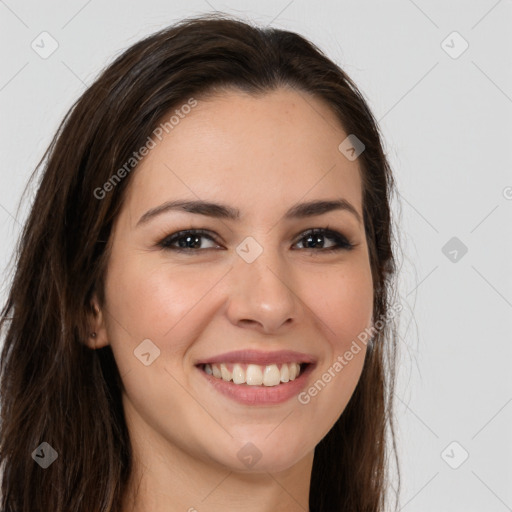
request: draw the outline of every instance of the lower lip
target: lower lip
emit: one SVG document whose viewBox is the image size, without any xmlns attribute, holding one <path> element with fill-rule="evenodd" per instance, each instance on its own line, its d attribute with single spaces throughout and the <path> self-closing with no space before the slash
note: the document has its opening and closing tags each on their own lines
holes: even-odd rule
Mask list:
<svg viewBox="0 0 512 512">
<path fill-rule="evenodd" d="M 275 386 L 252 386 L 245 384 L 235 384 L 213 376 L 208 374 L 199 367 L 198 370 L 216 390 L 228 397 L 244 405 L 268 405 L 284 403 L 294 396 L 298 395 L 305 386 L 309 375 L 314 368 L 314 364 L 308 364 L 304 371 L 295 379 L 286 383 L 282 383 Z"/>
</svg>

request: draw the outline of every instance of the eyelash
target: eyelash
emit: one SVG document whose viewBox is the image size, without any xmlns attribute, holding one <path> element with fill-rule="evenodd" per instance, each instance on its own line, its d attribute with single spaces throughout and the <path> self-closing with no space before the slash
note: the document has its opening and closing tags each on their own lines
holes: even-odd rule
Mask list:
<svg viewBox="0 0 512 512">
<path fill-rule="evenodd" d="M 300 242 L 305 238 L 319 234 L 334 241 L 337 245 L 333 247 L 324 249 L 307 248 L 303 249 L 315 252 L 330 253 L 342 250 L 352 250 L 354 246 L 345 236 L 338 232 L 327 228 L 313 228 L 302 233 L 296 243 Z M 202 249 L 182 248 L 169 245 L 179 240 L 188 236 L 199 236 L 207 238 L 216 243 L 218 243 L 211 235 L 209 231 L 202 229 L 190 229 L 183 230 L 167 236 L 160 241 L 157 245 L 165 250 L 183 253 L 191 253 L 213 249 L 213 248 Z"/>
</svg>

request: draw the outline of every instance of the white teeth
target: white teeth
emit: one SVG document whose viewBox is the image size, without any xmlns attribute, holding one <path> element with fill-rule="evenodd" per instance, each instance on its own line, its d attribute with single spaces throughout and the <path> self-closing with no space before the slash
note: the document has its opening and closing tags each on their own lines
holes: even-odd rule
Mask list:
<svg viewBox="0 0 512 512">
<path fill-rule="evenodd" d="M 266 365 L 263 376 L 263 384 L 266 386 L 274 386 L 279 384 L 281 379 L 281 373 L 277 365 L 274 364 L 270 365 Z M 282 366 L 287 366 L 286 364 Z"/>
<path fill-rule="evenodd" d="M 220 367 L 221 375 L 222 379 L 226 381 L 230 381 L 232 379 L 232 375 L 225 365 L 226 364 L 221 364 Z"/>
<path fill-rule="evenodd" d="M 282 366 L 280 374 L 280 380 L 285 383 L 289 381 L 289 365 L 286 365 L 286 364 Z"/>
<path fill-rule="evenodd" d="M 235 364 L 233 368 L 232 376 L 234 384 L 240 384 L 245 383 L 246 379 L 245 371 L 244 370 L 239 364 Z"/>
<path fill-rule="evenodd" d="M 263 374 L 260 366 L 254 364 L 250 364 L 247 366 L 246 377 L 246 383 L 249 385 L 261 385 L 263 382 Z"/>
<path fill-rule="evenodd" d="M 208 375 L 212 375 L 216 378 L 221 378 L 227 382 L 231 381 L 235 384 L 274 386 L 292 381 L 300 375 L 300 363 L 283 363 L 280 370 L 278 364 L 272 364 L 264 366 L 253 364 L 244 365 L 237 363 L 232 365 L 232 371 L 229 370 L 226 364 L 204 364 L 204 370 Z"/>
</svg>

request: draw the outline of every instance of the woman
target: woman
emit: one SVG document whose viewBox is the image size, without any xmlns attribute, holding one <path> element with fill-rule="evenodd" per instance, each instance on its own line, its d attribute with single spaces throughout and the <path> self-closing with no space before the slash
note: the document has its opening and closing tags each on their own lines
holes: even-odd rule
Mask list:
<svg viewBox="0 0 512 512">
<path fill-rule="evenodd" d="M 113 511 L 238 510 L 383 511 L 388 485 L 388 457 L 394 447 L 392 402 L 396 337 L 393 319 L 400 306 L 391 302 L 395 269 L 389 201 L 394 184 L 374 119 L 358 89 L 343 71 L 300 35 L 276 29 L 260 29 L 222 15 L 191 18 L 136 43 L 115 60 L 72 107 L 45 155 L 43 176 L 19 245 L 14 280 L 2 312 L 1 409 L 2 511 Z"/>
</svg>

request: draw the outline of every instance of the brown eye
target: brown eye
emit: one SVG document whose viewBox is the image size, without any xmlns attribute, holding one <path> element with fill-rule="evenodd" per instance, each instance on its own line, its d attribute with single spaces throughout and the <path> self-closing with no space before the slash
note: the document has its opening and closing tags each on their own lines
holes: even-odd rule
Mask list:
<svg viewBox="0 0 512 512">
<path fill-rule="evenodd" d="M 202 247 L 202 239 L 207 239 L 215 243 L 216 243 L 213 237 L 209 235 L 206 230 L 197 229 L 193 230 L 186 230 L 175 233 L 166 237 L 157 244 L 165 250 L 171 250 L 181 252 L 193 252 L 199 250 L 211 249 L 213 247 Z"/>
<path fill-rule="evenodd" d="M 329 239 L 334 242 L 334 246 L 328 247 L 321 247 L 316 252 L 329 252 L 339 250 L 349 250 L 353 248 L 353 244 L 350 243 L 345 236 L 338 232 L 324 228 L 316 228 L 302 234 L 299 243 L 304 242 L 305 249 L 313 250 L 324 244 L 326 239 Z"/>
</svg>

